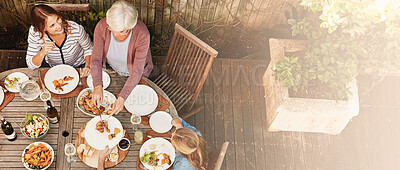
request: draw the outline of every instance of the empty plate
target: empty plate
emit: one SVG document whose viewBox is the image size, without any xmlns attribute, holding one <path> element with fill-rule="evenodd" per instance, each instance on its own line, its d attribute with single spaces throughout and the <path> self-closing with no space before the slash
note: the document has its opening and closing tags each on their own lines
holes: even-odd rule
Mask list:
<svg viewBox="0 0 400 170">
<path fill-rule="evenodd" d="M 158 133 L 164 133 L 169 131 L 172 127 L 172 122 L 171 124 L 172 119 L 171 115 L 168 113 L 164 111 L 158 111 L 151 115 L 149 122 L 151 128 Z"/>
<path fill-rule="evenodd" d="M 102 77 L 103 85 L 103 89 L 107 89 L 105 88 L 109 87 L 111 80 L 110 81 L 110 76 L 107 72 L 103 71 L 102 72 Z M 87 78 L 87 84 L 89 87 L 89 88 L 93 89 L 93 80 L 91 75 L 90 74 Z"/>
<path fill-rule="evenodd" d="M 134 114 L 138 114 L 142 116 L 148 115 L 156 109 L 158 105 L 158 97 L 156 92 L 151 87 L 144 85 L 137 85 L 132 91 L 130 95 L 128 97 L 124 104 L 125 108 L 131 113 Z"/>
</svg>

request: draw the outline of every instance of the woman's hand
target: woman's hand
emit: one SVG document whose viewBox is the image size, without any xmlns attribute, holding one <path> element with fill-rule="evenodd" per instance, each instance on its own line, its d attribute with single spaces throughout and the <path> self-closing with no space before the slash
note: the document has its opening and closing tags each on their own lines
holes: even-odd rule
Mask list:
<svg viewBox="0 0 400 170">
<path fill-rule="evenodd" d="M 117 97 L 119 98 L 111 105 L 111 111 L 110 115 L 113 115 L 119 113 L 124 107 L 125 100 L 121 97 Z"/>
<path fill-rule="evenodd" d="M 90 73 L 90 67 L 86 66 L 85 67 L 80 69 L 80 73 L 81 77 L 87 77 Z"/>
<path fill-rule="evenodd" d="M 97 107 L 99 108 L 103 100 L 103 90 L 102 85 L 98 85 L 95 87 L 94 88 L 92 95 L 92 99 L 94 103 L 96 106 Z"/>
<path fill-rule="evenodd" d="M 175 118 L 174 120 L 173 118 L 172 125 L 175 126 L 176 129 L 183 128 L 183 126 L 180 119 L 179 118 Z"/>
<path fill-rule="evenodd" d="M 46 54 L 50 51 L 52 51 L 55 47 L 55 42 L 51 41 L 48 41 L 44 43 L 44 45 L 43 49 L 42 49 L 45 54 Z"/>
</svg>

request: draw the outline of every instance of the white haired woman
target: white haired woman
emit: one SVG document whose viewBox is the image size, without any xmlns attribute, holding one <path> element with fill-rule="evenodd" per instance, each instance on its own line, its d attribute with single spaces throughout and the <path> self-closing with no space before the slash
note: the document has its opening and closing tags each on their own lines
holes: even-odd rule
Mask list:
<svg viewBox="0 0 400 170">
<path fill-rule="evenodd" d="M 116 1 L 106 13 L 106 18 L 102 19 L 96 26 L 94 34 L 94 44 L 91 62 L 91 74 L 93 78 L 93 84 L 94 88 L 93 95 L 93 100 L 98 107 L 102 101 L 103 94 L 102 81 L 102 67 L 106 67 L 106 63 L 120 75 L 129 76 L 124 86 L 119 94 L 116 102 L 111 107 L 111 114 L 116 114 L 122 110 L 124 106 L 124 102 L 138 83 L 142 76 L 148 77 L 153 69 L 152 59 L 150 49 L 150 35 L 146 25 L 142 22 L 137 20 L 138 16 L 138 12 L 133 5 L 125 1 Z"/>
</svg>

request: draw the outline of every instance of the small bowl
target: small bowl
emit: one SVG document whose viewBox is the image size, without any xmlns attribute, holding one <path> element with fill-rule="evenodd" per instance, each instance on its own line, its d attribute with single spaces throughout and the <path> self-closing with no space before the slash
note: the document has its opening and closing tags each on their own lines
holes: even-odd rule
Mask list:
<svg viewBox="0 0 400 170">
<path fill-rule="evenodd" d="M 117 153 L 112 153 L 108 156 L 108 160 L 112 162 L 117 162 L 118 158 L 119 158 L 119 154 Z M 113 160 L 109 157 L 114 154 L 115 156 L 116 154 L 116 158 L 117 159 Z"/>
<path fill-rule="evenodd" d="M 32 116 L 37 115 L 42 118 L 46 121 L 47 121 L 49 127 L 43 134 L 38 136 L 39 137 L 33 138 L 26 134 L 24 130 L 22 129 L 24 128 L 20 128 L 20 130 L 23 136 L 24 136 L 29 139 L 38 139 L 43 137 L 47 134 L 49 129 L 50 129 L 50 123 L 47 117 L 41 114 L 37 113 L 38 114 L 32 114 Z M 21 125 L 24 126 L 27 120 L 26 116 L 21 122 Z"/>
<path fill-rule="evenodd" d="M 122 138 L 118 144 L 118 148 L 123 151 L 125 151 L 129 149 L 131 144 L 130 140 L 126 138 Z M 124 140 L 128 141 L 128 147 L 124 149 L 122 147 L 121 149 L 120 142 Z"/>
</svg>

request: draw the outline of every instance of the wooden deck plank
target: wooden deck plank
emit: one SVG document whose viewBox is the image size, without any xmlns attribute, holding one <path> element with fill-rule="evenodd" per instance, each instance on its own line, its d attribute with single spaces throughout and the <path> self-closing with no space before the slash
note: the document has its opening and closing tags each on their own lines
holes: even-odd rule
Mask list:
<svg viewBox="0 0 400 170">
<path fill-rule="evenodd" d="M 246 89 L 242 89 L 240 85 L 241 79 L 240 75 L 239 64 L 232 64 L 231 71 L 232 76 L 231 80 L 232 88 L 232 102 L 233 106 L 232 110 L 233 114 L 234 122 L 235 142 L 231 145 L 234 145 L 235 150 L 235 154 L 236 168 L 238 170 L 246 169 L 245 153 L 244 144 L 245 142 L 243 126 L 242 102 L 241 97 L 241 91 Z M 232 159 L 227 157 L 226 159 Z"/>
<path fill-rule="evenodd" d="M 252 68 L 241 64 L 239 65 L 240 75 L 241 80 L 240 83 L 241 89 L 245 89 L 241 91 L 241 98 L 243 101 L 242 106 L 243 122 L 244 126 L 243 126 L 245 142 L 244 145 L 245 147 L 246 169 L 255 169 L 255 158 L 254 151 L 255 153 L 254 142 L 253 127 L 251 126 L 252 122 L 252 110 L 250 102 L 250 94 L 251 96 L 249 89 L 251 88 L 250 85 L 250 76 L 248 70 L 252 70 Z"/>
<path fill-rule="evenodd" d="M 206 123 L 205 130 L 205 139 L 211 152 L 213 150 L 216 148 L 215 137 L 214 119 L 213 100 L 214 93 L 213 89 L 214 79 L 213 67 L 211 67 L 209 74 L 203 86 L 204 92 L 203 91 L 204 99 L 204 103 L 205 123 Z"/>
<path fill-rule="evenodd" d="M 225 133 L 224 124 L 224 120 L 223 105 L 221 102 L 217 102 L 216 100 L 217 96 L 221 96 L 223 95 L 222 82 L 222 72 L 221 74 L 222 66 L 222 61 L 218 60 L 215 60 L 213 66 L 213 70 L 214 76 L 216 81 L 213 83 L 214 93 L 214 100 L 213 105 L 214 111 L 215 135 L 215 139 L 216 147 L 218 147 L 222 145 L 225 141 L 225 136 L 224 131 Z M 225 169 L 225 162 L 226 164 L 225 160 L 222 165 L 222 168 Z"/>
<path fill-rule="evenodd" d="M 253 109 L 252 114 L 253 118 L 252 122 L 254 133 L 255 156 L 256 160 L 256 169 L 263 169 L 266 167 L 265 163 L 265 156 L 268 152 L 265 152 L 263 135 L 263 122 L 261 118 L 262 118 L 264 113 L 263 107 L 261 107 L 264 103 L 264 95 L 259 92 L 260 91 L 260 87 L 262 87 L 259 82 L 261 81 L 260 76 L 259 77 L 260 71 L 263 72 L 266 70 L 261 70 L 255 69 L 249 74 L 251 75 L 250 79 L 251 84 L 251 88 L 249 89 L 251 94 L 251 108 Z M 261 63 L 249 63 L 249 65 L 247 66 L 258 68 L 260 64 Z"/>
<path fill-rule="evenodd" d="M 222 96 L 217 97 L 218 101 L 215 102 L 221 102 L 223 105 L 223 113 L 224 127 L 225 141 L 229 142 L 230 144 L 234 143 L 235 139 L 234 140 L 235 135 L 233 130 L 232 130 L 234 127 L 232 107 L 232 91 L 231 76 L 232 76 L 230 72 L 232 64 L 236 64 L 233 62 L 227 61 L 223 61 L 222 64 L 222 87 L 223 93 L 222 91 Z M 235 159 L 235 145 L 230 145 L 227 149 L 226 153 L 226 157 L 228 157 L 231 159 L 225 159 L 226 165 L 226 169 L 235 169 L 236 162 Z"/>
</svg>

